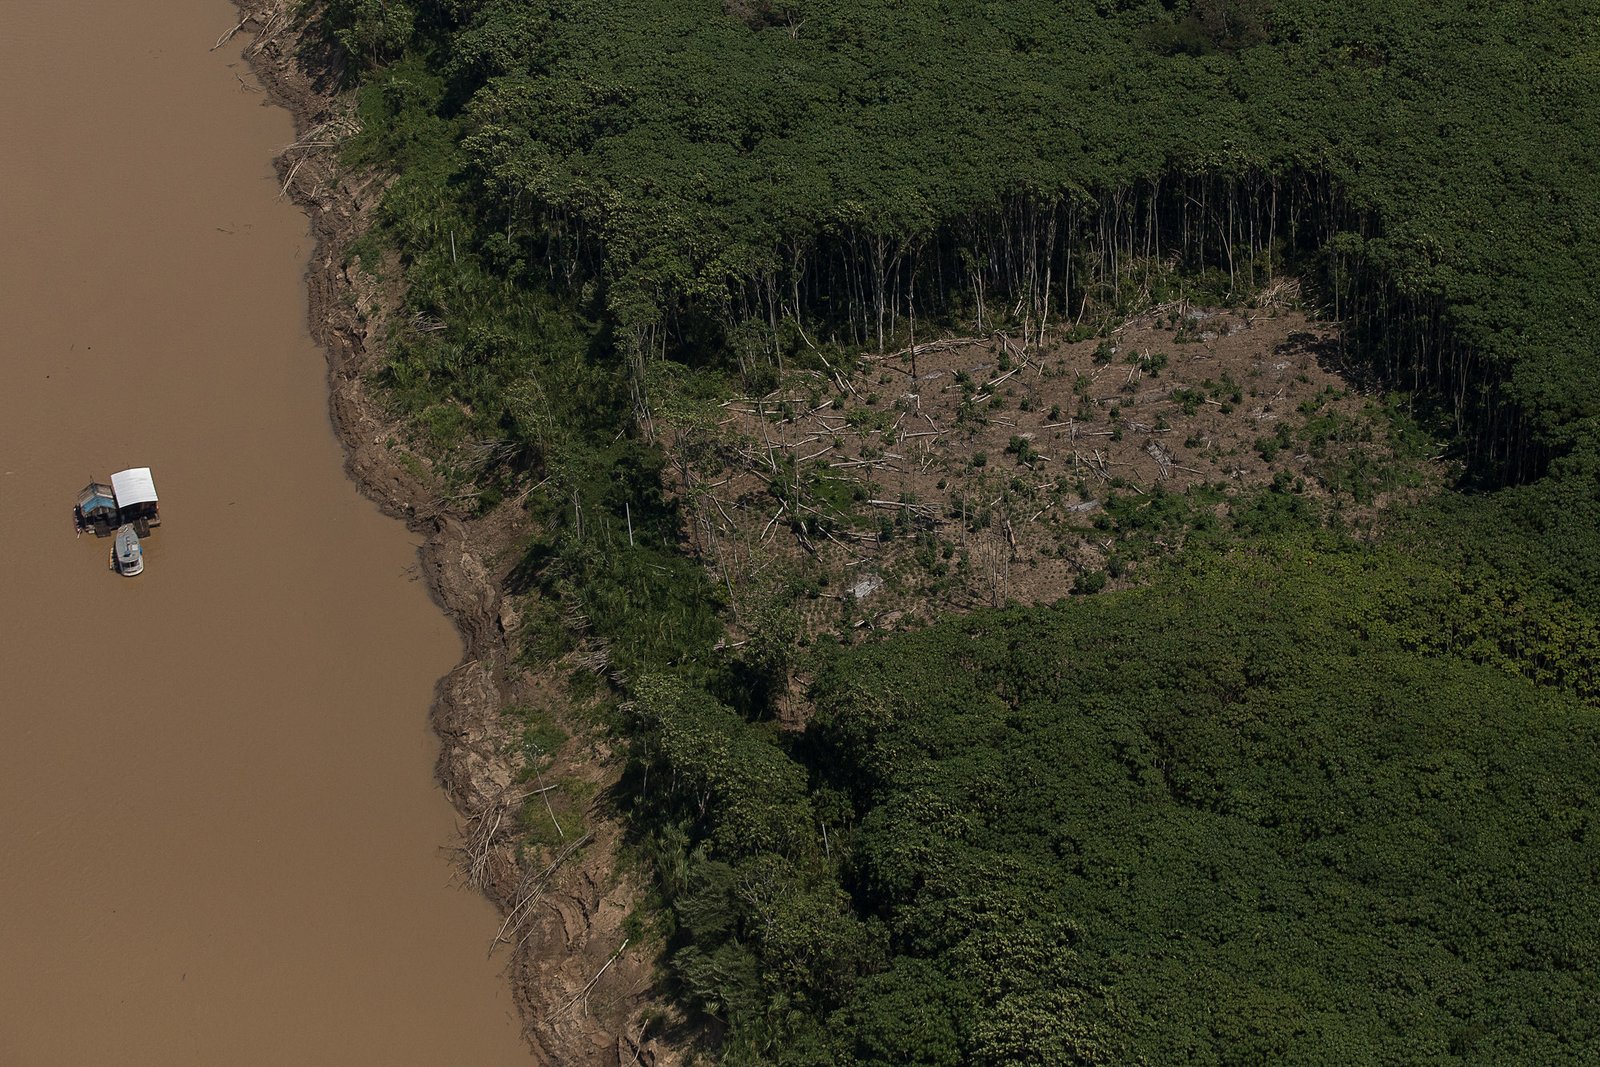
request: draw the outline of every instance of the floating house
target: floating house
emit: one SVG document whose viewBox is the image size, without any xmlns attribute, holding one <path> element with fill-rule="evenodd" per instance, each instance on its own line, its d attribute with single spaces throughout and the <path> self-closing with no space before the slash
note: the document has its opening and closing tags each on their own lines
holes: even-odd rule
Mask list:
<svg viewBox="0 0 1600 1067">
<path fill-rule="evenodd" d="M 148 536 L 150 529 L 160 525 L 159 501 L 149 468 L 133 468 L 113 474 L 110 485 L 93 481 L 79 492 L 74 515 L 75 527 L 79 533 L 91 532 L 100 537 L 110 536 L 124 525 L 131 525 L 139 536 Z"/>
<path fill-rule="evenodd" d="M 79 493 L 74 515 L 76 529 L 80 533 L 92 531 L 98 536 L 109 536 L 119 525 L 113 488 L 107 484 L 92 482 Z"/>
<path fill-rule="evenodd" d="M 113 474 L 111 481 L 121 523 L 133 525 L 140 536 L 148 536 L 150 528 L 160 526 L 159 502 L 149 468 L 134 468 Z"/>
</svg>

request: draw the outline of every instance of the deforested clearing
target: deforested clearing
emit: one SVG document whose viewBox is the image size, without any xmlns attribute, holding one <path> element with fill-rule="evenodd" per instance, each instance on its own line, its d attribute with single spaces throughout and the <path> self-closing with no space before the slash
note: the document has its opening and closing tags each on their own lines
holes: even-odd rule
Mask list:
<svg viewBox="0 0 1600 1067">
<path fill-rule="evenodd" d="M 431 477 L 440 506 L 517 532 L 495 569 L 507 650 L 543 695 L 520 729 L 611 758 L 605 804 L 531 808 L 505 845 L 535 872 L 561 855 L 561 833 L 615 820 L 618 862 L 641 889 L 611 951 L 586 945 L 595 991 L 559 1008 L 597 1034 L 624 1032 L 623 1056 L 812 1064 L 1515 1060 L 1580 1063 L 1593 1041 L 1585 991 L 1597 982 L 1590 802 L 1600 661 L 1596 259 L 1600 253 L 1595 5 L 1565 0 L 1524 19 L 1464 2 L 1359 7 L 1308 0 L 1142 0 L 911 5 L 883 0 L 548 0 L 441 6 L 328 4 L 317 23 L 355 93 L 343 167 L 381 180 L 382 200 L 342 266 L 394 292 L 393 306 L 362 308 L 395 460 Z M 657 979 L 607 1000 L 628 959 Z"/>
</svg>

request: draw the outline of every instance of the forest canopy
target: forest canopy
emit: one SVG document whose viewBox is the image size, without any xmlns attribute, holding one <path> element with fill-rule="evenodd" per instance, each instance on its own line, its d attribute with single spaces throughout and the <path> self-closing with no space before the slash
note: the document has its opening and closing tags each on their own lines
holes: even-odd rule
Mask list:
<svg viewBox="0 0 1600 1067">
<path fill-rule="evenodd" d="M 1334 249 L 1355 299 L 1380 299 L 1382 314 L 1429 318 L 1418 344 L 1470 350 L 1451 373 L 1408 355 L 1405 376 L 1463 390 L 1501 381 L 1542 440 L 1570 442 L 1576 421 L 1591 418 L 1598 373 L 1581 331 L 1600 311 L 1585 267 L 1600 231 L 1594 184 L 1570 180 L 1595 167 L 1595 6 L 1297 2 L 905 4 L 888 0 L 817 0 L 726 6 L 715 0 L 485 0 L 479 3 L 332 5 L 351 42 L 390 39 L 403 26 L 438 82 L 425 87 L 416 68 L 390 70 L 384 83 L 390 111 L 411 92 L 451 125 L 456 180 L 469 183 L 479 241 L 515 274 L 568 281 L 574 266 L 605 284 L 610 314 L 682 359 L 715 327 L 751 318 L 822 318 L 856 341 L 881 343 L 885 305 L 918 305 L 929 318 L 977 298 L 1026 296 L 1036 319 L 1072 315 L 1085 284 L 1125 249 L 1268 270 L 1296 252 Z M 375 58 L 394 52 L 373 43 L 355 51 Z"/>
<path fill-rule="evenodd" d="M 818 777 L 850 798 L 857 842 L 853 882 L 859 905 L 886 925 L 896 955 L 888 971 L 860 985 L 842 1015 L 858 1027 L 841 1041 L 861 1063 L 920 1063 L 921 1037 L 889 1053 L 896 990 L 920 988 L 965 1051 L 953 1062 L 1424 1062 L 1453 1055 L 1489 1062 L 1566 1062 L 1597 1038 L 1584 1016 L 1600 948 L 1590 929 L 1600 905 L 1587 787 L 1600 739 L 1596 710 L 1451 659 L 1416 657 L 1368 623 L 1382 607 L 1312 550 L 1272 564 L 1221 564 L 1083 610 L 1014 612 L 954 623 L 840 658 L 818 681 L 819 714 L 807 733 Z M 1006 1058 L 982 1048 L 994 1016 L 1046 1005 L 1075 1019 L 1083 1045 Z"/>
<path fill-rule="evenodd" d="M 1596 775 L 1600 572 L 1600 181 L 1600 4 L 1285 0 L 327 0 L 320 23 L 345 56 L 363 124 L 346 160 L 392 175 L 374 237 L 402 263 L 412 330 L 396 330 L 382 379 L 397 407 L 454 464 L 468 443 L 492 460 L 472 477 L 549 486 L 525 505 L 539 528 L 515 583 L 583 613 L 632 703 L 616 725 L 630 748 L 629 820 L 659 883 L 661 951 L 675 989 L 732 1062 L 988 1064 L 1131 1062 L 1580 1062 L 1595 1040 L 1597 855 L 1588 787 Z M 1281 487 L 1235 509 L 1248 518 L 1181 554 L 1145 587 L 953 621 L 811 655 L 810 724 L 780 730 L 769 700 L 787 684 L 793 642 L 781 630 L 735 656 L 719 642 L 724 595 L 690 559 L 654 418 L 741 390 L 760 395 L 793 365 L 820 368 L 942 334 L 1003 329 L 1037 346 L 1057 332 L 1108 330 L 1171 276 L 1236 302 L 1292 272 L 1341 334 L 1364 380 L 1431 414 L 1466 476 L 1447 494 L 1390 516 L 1376 545 L 1304 519 Z"/>
</svg>

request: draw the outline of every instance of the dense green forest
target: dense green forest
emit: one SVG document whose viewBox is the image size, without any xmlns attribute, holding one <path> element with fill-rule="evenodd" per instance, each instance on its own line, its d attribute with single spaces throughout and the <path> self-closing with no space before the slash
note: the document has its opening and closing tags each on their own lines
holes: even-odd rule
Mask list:
<svg viewBox="0 0 1600 1067">
<path fill-rule="evenodd" d="M 329 0 L 311 9 L 342 55 L 362 120 L 346 162 L 392 174 L 375 232 L 355 249 L 366 267 L 398 263 L 407 292 L 381 379 L 440 469 L 487 509 L 516 492 L 538 528 L 513 584 L 549 606 L 530 645 L 547 658 L 565 646 L 555 620 L 577 613 L 603 642 L 627 701 L 614 726 L 633 752 L 623 803 L 659 888 L 652 921 L 674 989 L 726 1063 L 1580 1062 L 1595 1042 L 1599 899 L 1589 786 L 1599 765 L 1600 304 L 1591 270 L 1600 259 L 1600 4 L 1389 0 L 944 0 Z M 1177 291 L 1239 303 L 1284 274 L 1301 278 L 1366 385 L 1405 392 L 1465 473 L 1451 492 L 1387 516 L 1376 543 L 1328 527 L 1284 485 L 1243 500 L 1143 587 L 952 620 L 920 633 L 801 649 L 781 624 L 726 650 L 723 593 L 688 554 L 658 425 L 735 393 L 761 396 L 796 368 L 825 368 L 943 334 L 1005 329 L 1042 349 L 1055 336 L 1089 336 Z M 803 667 L 814 712 L 803 729 L 776 723 L 769 700 Z"/>
<path fill-rule="evenodd" d="M 818 682 L 819 714 L 808 733 L 821 781 L 847 799 L 855 841 L 850 874 L 858 906 L 886 929 L 892 961 L 852 989 L 834 1025 L 839 1047 L 863 1062 L 1418 1062 L 1469 1054 L 1486 1062 L 1562 1062 L 1591 1049 L 1597 895 L 1588 891 L 1600 856 L 1589 837 L 1588 794 L 1600 733 L 1596 711 L 1452 660 L 1417 658 L 1369 627 L 1381 610 L 1359 580 L 1331 583 L 1309 553 L 1291 562 L 1219 562 L 1099 609 L 988 615 L 843 657 Z M 897 1017 L 906 1002 L 925 1003 L 917 1026 Z"/>
</svg>

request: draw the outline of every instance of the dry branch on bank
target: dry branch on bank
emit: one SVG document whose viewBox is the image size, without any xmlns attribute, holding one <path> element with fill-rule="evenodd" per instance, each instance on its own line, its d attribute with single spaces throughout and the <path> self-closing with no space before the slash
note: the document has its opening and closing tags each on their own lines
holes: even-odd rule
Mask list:
<svg viewBox="0 0 1600 1067">
<path fill-rule="evenodd" d="M 519 930 L 548 887 L 549 879 L 581 848 L 592 840 L 594 836 L 592 831 L 565 846 L 547 866 L 536 873 L 531 870 L 526 871 L 513 894 L 504 919 L 490 945 L 488 955 L 492 955 L 496 947 L 507 942 L 507 933 Z"/>
<path fill-rule="evenodd" d="M 256 14 L 247 14 L 218 38 L 208 51 L 215 51 L 225 45 L 241 29 L 256 18 Z"/>
<path fill-rule="evenodd" d="M 624 938 L 621 944 L 594 976 L 575 994 L 556 1010 L 557 1017 L 563 1015 L 577 1003 L 588 995 L 625 950 L 632 938 Z"/>
</svg>

